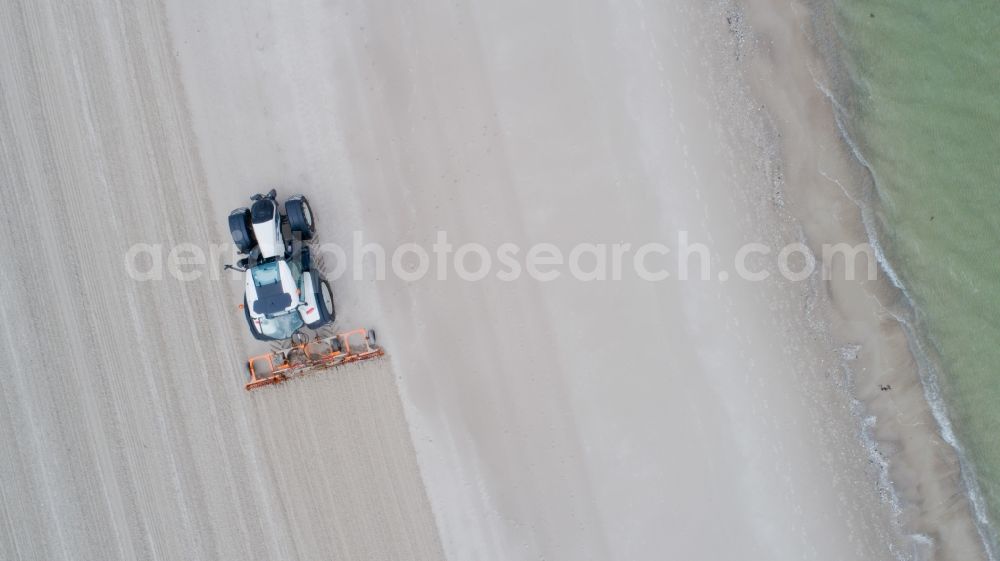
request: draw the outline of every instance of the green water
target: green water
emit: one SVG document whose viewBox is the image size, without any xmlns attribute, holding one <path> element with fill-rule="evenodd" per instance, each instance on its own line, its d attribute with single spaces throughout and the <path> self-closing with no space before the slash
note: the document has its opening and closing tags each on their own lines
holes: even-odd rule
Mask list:
<svg viewBox="0 0 1000 561">
<path fill-rule="evenodd" d="M 835 0 L 833 22 L 841 37 L 842 60 L 848 79 L 843 98 L 847 115 L 847 128 L 870 165 L 878 185 L 877 212 L 881 244 L 918 311 L 919 325 L 934 349 L 947 406 L 959 438 L 975 469 L 993 521 L 1000 521 L 1000 3 L 996 0 L 949 1 L 945 0 Z"/>
</svg>

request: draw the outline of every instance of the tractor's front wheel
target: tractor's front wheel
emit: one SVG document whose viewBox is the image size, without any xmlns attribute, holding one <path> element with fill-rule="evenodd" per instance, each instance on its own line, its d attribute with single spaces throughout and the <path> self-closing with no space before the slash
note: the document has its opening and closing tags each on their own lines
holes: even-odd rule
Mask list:
<svg viewBox="0 0 1000 561">
<path fill-rule="evenodd" d="M 315 232 L 314 216 L 307 198 L 301 195 L 296 195 L 286 200 L 285 205 L 285 211 L 287 216 L 290 229 L 293 233 L 299 233 L 302 240 L 311 240 Z"/>
<path fill-rule="evenodd" d="M 252 227 L 250 210 L 247 208 L 239 208 L 231 212 L 228 219 L 229 227 L 233 241 L 240 253 L 247 254 L 251 251 L 256 243 L 254 236 Z"/>
</svg>

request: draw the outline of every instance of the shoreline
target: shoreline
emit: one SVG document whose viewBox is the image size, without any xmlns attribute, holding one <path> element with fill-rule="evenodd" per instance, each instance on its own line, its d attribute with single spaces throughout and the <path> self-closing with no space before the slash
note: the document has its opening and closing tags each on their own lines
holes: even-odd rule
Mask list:
<svg viewBox="0 0 1000 561">
<path fill-rule="evenodd" d="M 806 54 L 805 67 L 812 84 L 803 81 L 801 65 L 791 71 L 799 77 L 790 79 L 787 65 L 779 73 L 769 64 L 777 58 L 774 41 L 758 37 L 768 56 L 747 69 L 749 74 L 757 73 L 754 91 L 766 103 L 788 138 L 788 123 L 801 123 L 806 116 L 773 101 L 778 94 L 761 85 L 765 75 L 784 82 L 777 89 L 797 80 L 799 90 L 822 94 L 826 130 L 819 129 L 827 142 L 833 132 L 842 162 L 839 176 L 817 167 L 814 171 L 837 187 L 857 210 L 855 221 L 863 228 L 864 239 L 874 248 L 882 278 L 872 286 L 842 284 L 829 288 L 829 312 L 835 337 L 846 343 L 860 337 L 876 347 L 874 354 L 894 354 L 895 358 L 863 357 L 853 372 L 850 391 L 860 403 L 859 418 L 863 440 L 871 439 L 873 460 L 884 463 L 879 478 L 885 482 L 899 532 L 912 538 L 914 558 L 969 560 L 970 556 L 993 560 L 993 528 L 989 527 L 970 463 L 964 457 L 939 394 L 935 361 L 927 354 L 919 328 L 914 324 L 912 306 L 883 249 L 871 216 L 878 197 L 875 177 L 844 128 L 842 110 L 834 92 L 839 85 L 828 81 L 837 74 L 836 47 L 824 44 L 820 7 L 794 2 L 788 5 L 766 0 L 745 0 L 741 2 L 753 27 L 797 29 L 795 38 L 784 38 L 798 44 Z M 838 305 L 838 297 L 849 298 L 851 293 L 872 298 L 882 312 L 872 315 L 860 306 Z M 786 164 L 823 161 L 815 155 L 803 154 L 785 146 L 782 150 Z M 803 200 L 791 211 L 802 224 L 817 220 L 815 209 Z M 875 386 L 889 386 L 907 391 L 906 399 L 897 401 Z M 892 417 L 905 416 L 913 425 L 892 421 Z M 816 239 L 830 232 L 814 227 Z M 912 439 L 924 445 L 903 443 Z M 788 17 L 788 6 L 797 14 Z M 868 321 L 866 329 L 857 325 Z M 943 453 L 937 443 L 945 443 Z"/>
<path fill-rule="evenodd" d="M 950 406 L 942 393 L 940 353 L 935 344 L 928 339 L 926 328 L 921 327 L 918 311 L 912 296 L 894 267 L 883 243 L 875 215 L 880 201 L 878 176 L 864 155 L 862 147 L 851 137 L 844 108 L 836 99 L 836 93 L 825 89 L 824 94 L 830 99 L 839 131 L 852 156 L 867 174 L 871 192 L 869 202 L 861 205 L 862 219 L 869 242 L 874 249 L 880 266 L 904 300 L 902 312 L 896 318 L 907 335 L 911 352 L 915 359 L 927 402 L 937 423 L 940 436 L 953 448 L 958 460 L 961 472 L 961 485 L 970 503 L 974 520 L 988 559 L 994 561 L 998 559 L 998 534 L 990 518 L 989 506 L 977 478 L 975 464 L 969 459 L 949 413 Z M 829 45 L 834 43 L 833 36 L 822 38 L 819 20 L 829 16 L 814 6 L 814 32 Z M 833 69 L 847 64 L 833 58 L 829 46 L 824 52 L 828 68 Z M 846 70 L 834 71 L 845 75 L 838 81 L 847 82 Z M 833 32 L 832 24 L 827 24 L 827 33 Z"/>
</svg>

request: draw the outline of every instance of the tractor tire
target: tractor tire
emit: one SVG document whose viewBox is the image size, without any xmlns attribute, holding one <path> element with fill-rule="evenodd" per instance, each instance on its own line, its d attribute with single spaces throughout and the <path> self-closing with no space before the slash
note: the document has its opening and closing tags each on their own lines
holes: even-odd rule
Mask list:
<svg viewBox="0 0 1000 561">
<path fill-rule="evenodd" d="M 296 195 L 285 200 L 285 210 L 287 217 L 289 226 L 291 231 L 300 235 L 302 240 L 311 240 L 315 232 L 314 216 L 312 212 L 311 207 L 307 199 L 301 195 Z"/>
<path fill-rule="evenodd" d="M 336 317 L 335 308 L 332 292 L 326 280 L 320 281 L 320 286 L 318 302 L 322 308 L 329 323 L 334 322 Z"/>
<path fill-rule="evenodd" d="M 240 253 L 248 255 L 256 244 L 253 232 L 250 214 L 250 210 L 246 208 L 240 208 L 231 212 L 228 218 L 229 227 L 233 241 Z"/>
<path fill-rule="evenodd" d="M 332 323 L 335 319 L 335 310 L 332 292 L 326 280 L 322 279 L 317 271 L 311 271 L 312 279 L 310 288 L 316 304 L 316 311 L 319 316 L 317 320 L 306 324 L 311 330 L 318 330 L 323 327 Z"/>
</svg>

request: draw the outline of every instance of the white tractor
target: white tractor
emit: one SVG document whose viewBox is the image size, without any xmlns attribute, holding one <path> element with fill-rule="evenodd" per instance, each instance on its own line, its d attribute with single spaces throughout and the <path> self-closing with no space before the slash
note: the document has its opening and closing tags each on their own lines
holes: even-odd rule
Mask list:
<svg viewBox="0 0 1000 561">
<path fill-rule="evenodd" d="M 283 213 L 276 200 L 276 190 L 252 196 L 251 208 L 239 208 L 230 213 L 228 221 L 233 241 L 243 256 L 236 265 L 227 267 L 245 272 L 245 293 L 242 307 L 251 332 L 256 339 L 282 342 L 266 354 L 251 357 L 246 364 L 249 379 L 245 386 L 247 390 L 282 382 L 292 377 L 359 361 L 378 358 L 384 355 L 384 350 L 376 345 L 374 330 L 360 328 L 341 333 L 310 338 L 301 331 L 303 327 L 316 330 L 333 323 L 335 318 L 334 302 L 329 285 L 318 269 L 314 268 L 307 243 L 315 234 L 314 215 L 307 199 L 299 194 L 285 200 Z"/>
<path fill-rule="evenodd" d="M 264 195 L 253 195 L 251 208 L 238 208 L 229 215 L 229 226 L 233 240 L 240 252 L 245 255 L 234 268 L 245 272 L 244 313 L 252 335 L 259 340 L 278 341 L 291 339 L 303 326 L 316 330 L 335 321 L 334 301 L 329 285 L 320 272 L 313 268 L 309 248 L 302 242 L 310 240 L 315 233 L 314 216 L 308 201 L 303 195 L 295 195 L 285 200 L 283 213 L 276 200 L 276 191 L 272 190 Z M 282 231 L 288 229 L 288 239 Z"/>
</svg>

